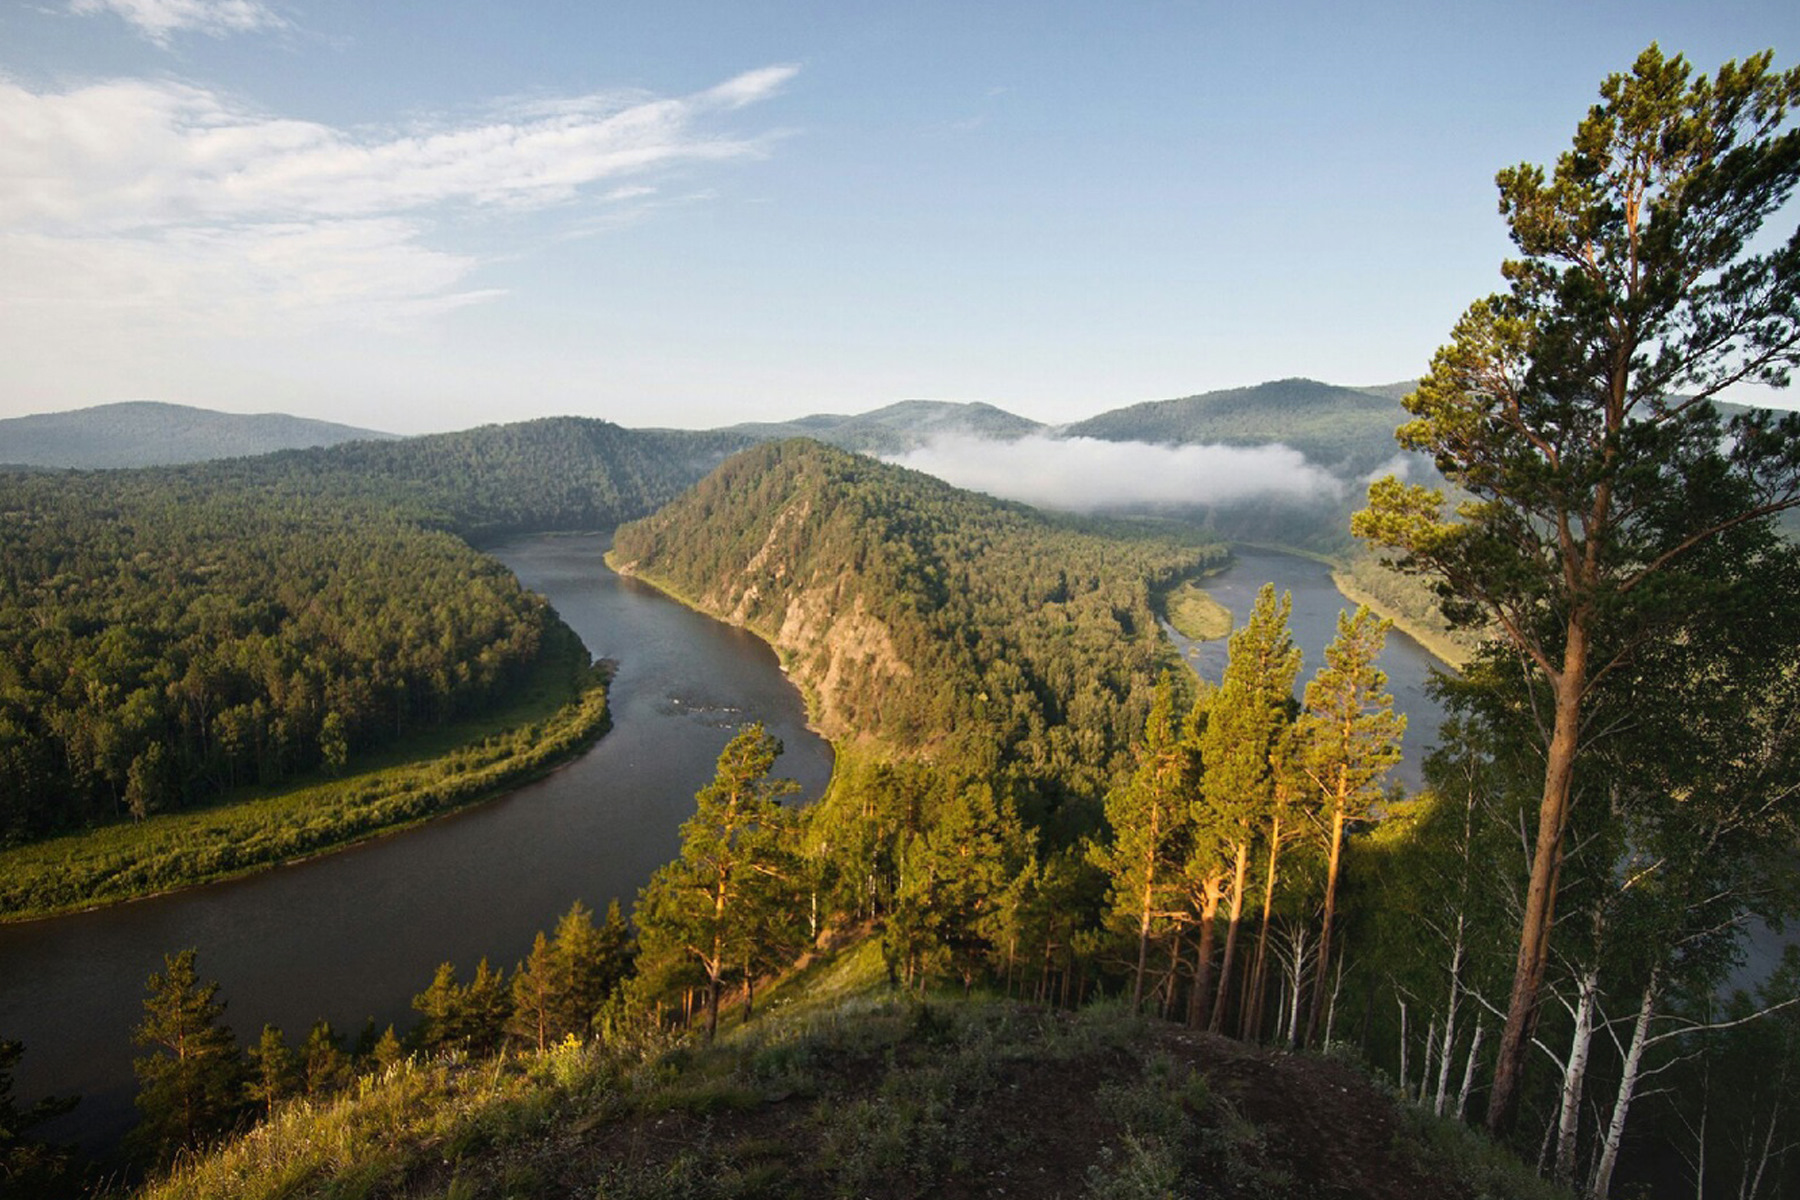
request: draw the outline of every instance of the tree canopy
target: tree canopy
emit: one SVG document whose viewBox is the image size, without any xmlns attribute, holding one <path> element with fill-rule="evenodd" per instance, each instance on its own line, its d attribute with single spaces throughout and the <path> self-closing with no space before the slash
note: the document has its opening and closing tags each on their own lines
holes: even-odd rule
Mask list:
<svg viewBox="0 0 1800 1200">
<path fill-rule="evenodd" d="M 1528 163 L 1499 172 L 1500 210 L 1520 255 L 1502 265 L 1509 290 L 1472 304 L 1405 405 L 1416 417 L 1397 434 L 1402 446 L 1431 454 L 1440 473 L 1470 497 L 1447 515 L 1443 494 L 1389 478 L 1374 484 L 1354 531 L 1397 553 L 1401 566 L 1435 576 L 1445 614 L 1467 623 L 1488 619 L 1551 693 L 1543 721 L 1544 770 L 1532 870 L 1489 1121 L 1496 1130 L 1510 1123 L 1555 915 L 1558 864 L 1570 820 L 1571 782 L 1596 692 L 1613 684 L 1636 653 L 1694 610 L 1714 604 L 1724 583 L 1698 565 L 1698 549 L 1725 541 L 1755 556 L 1753 525 L 1800 501 L 1800 417 L 1748 410 L 1723 423 L 1711 400 L 1739 382 L 1783 386 L 1800 353 L 1800 229 L 1770 242 L 1762 226 L 1784 206 L 1800 173 L 1800 135 L 1788 118 L 1800 94 L 1800 71 L 1774 72 L 1768 52 L 1725 64 L 1710 78 L 1652 45 L 1626 73 L 1612 75 L 1551 173 Z"/>
</svg>

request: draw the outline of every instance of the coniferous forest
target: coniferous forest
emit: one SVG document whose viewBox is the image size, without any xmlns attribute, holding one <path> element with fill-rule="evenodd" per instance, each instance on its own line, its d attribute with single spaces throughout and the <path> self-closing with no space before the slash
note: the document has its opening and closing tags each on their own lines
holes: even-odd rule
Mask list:
<svg viewBox="0 0 1800 1200">
<path fill-rule="evenodd" d="M 798 806 L 776 736 L 745 714 L 680 828 L 678 854 L 599 918 L 580 900 L 514 964 L 444 962 L 415 995 L 410 1029 L 232 1032 L 203 948 L 173 948 L 145 985 L 137 1071 L 142 1121 L 110 1183 L 34 1135 L 63 1102 L 11 1094 L 20 1047 L 0 1041 L 0 1191 L 42 1195 L 142 1184 L 146 1195 L 975 1195 L 1782 1196 L 1800 1184 L 1800 954 L 1777 935 L 1800 910 L 1800 551 L 1777 523 L 1800 504 L 1800 417 L 1714 406 L 1733 383 L 1784 384 L 1800 356 L 1800 237 L 1758 238 L 1800 184 L 1800 75 L 1759 54 L 1707 76 L 1652 46 L 1603 90 L 1557 164 L 1501 171 L 1501 210 L 1515 244 L 1504 291 L 1471 303 L 1406 404 L 1397 447 L 1430 458 L 1447 490 L 1385 477 L 1351 525 L 1477 649 L 1434 687 L 1451 715 L 1414 794 L 1390 781 L 1407 727 L 1378 662 L 1391 623 L 1366 607 L 1343 612 L 1319 662 L 1294 646 L 1291 597 L 1265 586 L 1232 632 L 1217 682 L 1184 670 L 1160 629 L 1162 604 L 1226 553 L 1177 523 L 1057 519 L 816 442 L 631 432 L 594 422 L 545 422 L 158 471 L 0 476 L 0 833 L 11 839 L 156 814 L 293 772 L 347 770 L 365 749 L 499 702 L 560 637 L 554 613 L 470 544 L 522 531 L 613 526 L 616 568 L 771 643 L 839 757 L 826 795 Z"/>
</svg>

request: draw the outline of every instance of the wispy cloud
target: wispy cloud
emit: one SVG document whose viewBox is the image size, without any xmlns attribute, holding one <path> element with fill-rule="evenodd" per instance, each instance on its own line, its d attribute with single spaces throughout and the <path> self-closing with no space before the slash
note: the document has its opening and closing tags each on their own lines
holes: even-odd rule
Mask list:
<svg viewBox="0 0 1800 1200">
<path fill-rule="evenodd" d="M 79 15 L 92 15 L 109 12 L 120 16 L 146 37 L 161 45 L 167 45 L 176 32 L 196 32 L 218 37 L 240 33 L 287 28 L 289 23 L 260 0 L 70 0 L 69 11 Z"/>
<path fill-rule="evenodd" d="M 1216 445 L 1167 445 L 1034 435 L 1009 442 L 962 436 L 942 439 L 890 461 L 937 476 L 955 485 L 1044 508 L 1084 512 L 1152 506 L 1225 505 L 1262 498 L 1304 503 L 1341 497 L 1342 484 L 1287 446 L 1231 447 Z"/>
<path fill-rule="evenodd" d="M 682 98 L 608 92 L 498 107 L 477 117 L 382 130 L 350 130 L 263 113 L 205 88 L 165 81 L 117 80 L 63 92 L 35 92 L 0 79 L 0 309 L 53 305 L 75 312 L 98 306 L 109 312 L 155 307 L 161 315 L 242 322 L 261 316 L 365 323 L 412 319 L 490 295 L 465 286 L 479 259 L 441 246 L 446 234 L 472 215 L 568 209 L 571 224 L 654 194 L 656 176 L 675 167 L 745 160 L 768 153 L 772 134 L 728 131 L 720 117 L 777 91 L 796 69 L 771 66 Z"/>
</svg>

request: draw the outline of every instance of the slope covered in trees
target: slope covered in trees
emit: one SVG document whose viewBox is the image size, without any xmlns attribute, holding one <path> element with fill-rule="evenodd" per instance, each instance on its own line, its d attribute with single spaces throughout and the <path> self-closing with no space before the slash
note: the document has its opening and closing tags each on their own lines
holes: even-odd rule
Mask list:
<svg viewBox="0 0 1800 1200">
<path fill-rule="evenodd" d="M 463 542 L 528 530 L 598 528 L 649 512 L 706 472 L 738 440 L 721 435 L 630 432 L 604 422 L 569 417 L 392 442 L 364 442 L 171 468 L 99 473 L 0 472 L 0 842 L 189 804 L 245 783 L 268 783 L 322 766 L 336 772 L 358 752 L 488 707 L 521 681 L 553 641 L 559 655 L 570 638 L 543 603 Z"/>
<path fill-rule="evenodd" d="M 1341 474 L 1360 477 L 1395 458 L 1393 431 L 1406 415 L 1389 388 L 1356 389 L 1296 378 L 1176 399 L 1148 402 L 1113 410 L 1064 428 L 1065 436 L 1165 443 L 1208 443 L 1242 446 L 1283 443 L 1303 452 L 1311 461 Z"/>
<path fill-rule="evenodd" d="M 725 430 L 760 441 L 807 437 L 853 451 L 883 456 L 901 454 L 925 445 L 937 437 L 952 436 L 1010 440 L 1045 431 L 1047 426 L 984 403 L 960 403 L 909 399 L 856 415 L 816 414 L 782 422 L 744 424 Z"/>
<path fill-rule="evenodd" d="M 955 488 L 927 476 L 802 440 L 758 447 L 733 458 L 673 505 L 616 533 L 615 563 L 767 638 L 814 702 L 817 723 L 827 736 L 985 780 L 1050 809 L 1072 796 L 1096 797 L 1124 761 L 1126 747 L 1142 727 L 1155 677 L 1170 655 L 1149 603 L 1152 590 L 1203 568 L 1215 551 L 1144 537 L 1111 537 Z"/>
<path fill-rule="evenodd" d="M 603 529 L 650 513 L 678 495 L 748 441 L 735 434 L 629 430 L 592 418 L 558 417 L 388 442 L 365 442 L 187 467 L 180 476 L 203 486 L 249 488 L 290 504 L 350 504 L 388 509 L 411 520 L 450 530 L 476 542 L 524 532 Z"/>
<path fill-rule="evenodd" d="M 266 783 L 319 767 L 340 771 L 357 752 L 414 729 L 435 727 L 489 704 L 526 676 L 561 627 L 542 599 L 525 593 L 505 570 L 450 535 L 346 504 L 310 510 L 239 489 L 208 487 L 188 474 L 148 472 L 80 475 L 0 475 L 0 840 L 189 804 L 244 783 Z"/>
</svg>

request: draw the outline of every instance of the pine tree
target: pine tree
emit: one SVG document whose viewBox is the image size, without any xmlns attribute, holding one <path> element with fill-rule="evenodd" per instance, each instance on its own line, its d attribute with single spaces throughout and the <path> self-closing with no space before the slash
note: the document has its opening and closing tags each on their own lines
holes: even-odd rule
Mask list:
<svg viewBox="0 0 1800 1200">
<path fill-rule="evenodd" d="M 320 1019 L 311 1029 L 300 1053 L 305 1092 L 312 1097 L 329 1096 L 344 1087 L 354 1077 L 351 1062 L 342 1045 L 342 1040 L 327 1020 Z"/>
<path fill-rule="evenodd" d="M 1107 794 L 1104 814 L 1113 835 L 1109 844 L 1094 847 L 1090 858 L 1111 880 L 1109 903 L 1113 922 L 1135 933 L 1136 953 L 1131 1002 L 1134 1012 L 1142 1008 L 1152 943 L 1175 928 L 1185 913 L 1180 901 L 1182 865 L 1187 855 L 1191 798 L 1198 779 L 1198 761 L 1191 745 L 1181 739 L 1174 720 L 1172 678 L 1164 671 L 1156 689 L 1142 744 L 1135 748 L 1138 764 L 1130 780 Z"/>
<path fill-rule="evenodd" d="M 1245 625 L 1230 637 L 1227 664 L 1218 690 L 1213 697 L 1200 747 L 1204 767 L 1203 798 L 1228 831 L 1231 865 L 1226 922 L 1227 933 L 1210 1024 L 1215 1031 L 1222 1028 L 1233 975 L 1252 845 L 1274 819 L 1283 735 L 1294 716 L 1293 685 L 1301 664 L 1301 652 L 1293 646 L 1288 626 L 1292 597 L 1284 592 L 1278 602 L 1272 584 L 1262 586 Z"/>
<path fill-rule="evenodd" d="M 559 1013 L 559 964 L 546 935 L 541 930 L 535 936 L 530 956 L 515 968 L 511 988 L 511 1006 L 506 1028 L 511 1037 L 541 1052 L 558 1039 Z"/>
<path fill-rule="evenodd" d="M 1626 73 L 1611 75 L 1552 172 L 1525 163 L 1498 174 L 1501 211 L 1521 256 L 1502 265 L 1510 289 L 1472 304 L 1405 405 L 1417 418 L 1397 431 L 1403 447 L 1431 454 L 1439 472 L 1471 498 L 1448 515 L 1443 494 L 1391 478 L 1375 483 L 1352 531 L 1398 553 L 1401 567 L 1433 576 L 1447 618 L 1488 625 L 1546 691 L 1541 793 L 1514 973 L 1488 1112 L 1490 1130 L 1505 1131 L 1514 1115 L 1547 963 L 1578 762 L 1594 724 L 1588 708 L 1642 647 L 1656 645 L 1717 591 L 1695 559 L 1703 547 L 1800 503 L 1800 418 L 1750 410 L 1724 423 L 1711 401 L 1745 381 L 1783 387 L 1800 358 L 1800 252 L 1792 234 L 1761 235 L 1769 218 L 1791 226 L 1789 199 L 1800 177 L 1800 138 L 1789 117 L 1800 98 L 1800 70 L 1772 72 L 1770 52 L 1725 64 L 1709 79 L 1652 44 Z"/>
<path fill-rule="evenodd" d="M 245 1094 L 263 1116 L 270 1115 L 281 1100 L 293 1094 L 298 1089 L 300 1060 L 288 1043 L 280 1027 L 273 1024 L 266 1024 L 257 1043 L 250 1047 L 248 1052 L 249 1068 Z"/>
<path fill-rule="evenodd" d="M 1336 898 L 1344 834 L 1349 824 L 1365 820 L 1381 792 L 1381 778 L 1399 759 L 1406 718 L 1393 712 L 1393 698 L 1386 690 L 1386 675 L 1375 665 L 1390 624 L 1361 606 L 1354 615 L 1340 613 L 1337 636 L 1325 652 L 1325 664 L 1306 687 L 1300 724 L 1302 770 L 1313 786 L 1326 843 L 1327 871 L 1319 942 L 1306 1035 L 1309 1042 L 1315 1039 L 1323 1016 L 1324 992 L 1330 963 Z"/>
<path fill-rule="evenodd" d="M 779 823 L 779 798 L 799 790 L 794 781 L 767 778 L 781 749 L 780 741 L 755 723 L 731 740 L 720 755 L 714 780 L 697 794 L 697 813 L 682 825 L 682 845 L 678 858 L 658 870 L 640 894 L 635 919 L 647 956 L 669 969 L 678 958 L 695 961 L 704 976 L 708 1039 L 715 1035 L 723 984 L 742 968 L 743 931 L 752 916 L 744 901 L 751 876 L 771 869 L 758 830 Z"/>
<path fill-rule="evenodd" d="M 143 1118 L 132 1136 L 140 1149 L 155 1160 L 165 1161 L 180 1149 L 198 1146 L 226 1130 L 241 1110 L 243 1063 L 231 1030 L 222 1023 L 225 1003 L 217 998 L 218 982 L 199 982 L 195 970 L 196 951 L 189 949 L 165 958 L 165 972 L 151 974 L 146 984 L 145 1017 L 134 1033 L 135 1043 L 154 1052 L 133 1062 L 141 1086 L 136 1101 Z"/>
</svg>

